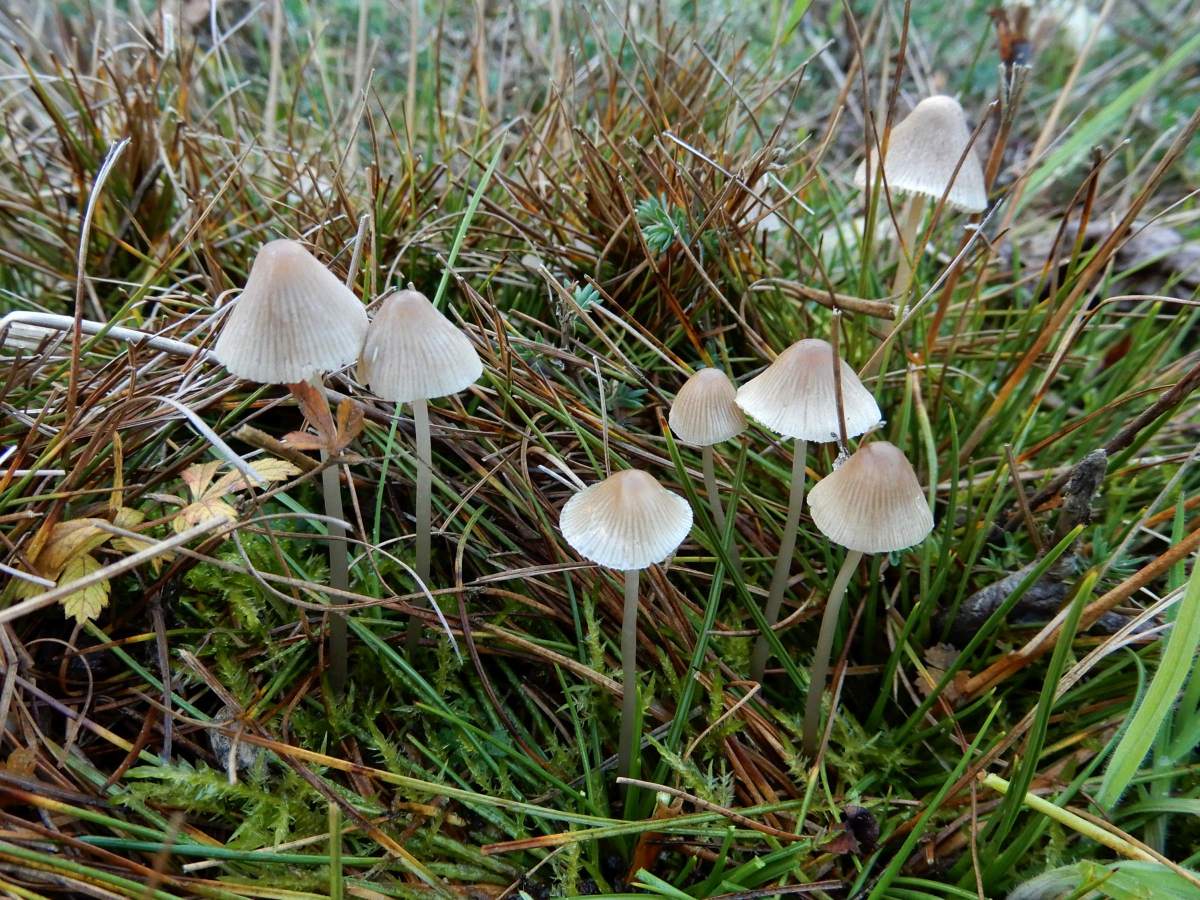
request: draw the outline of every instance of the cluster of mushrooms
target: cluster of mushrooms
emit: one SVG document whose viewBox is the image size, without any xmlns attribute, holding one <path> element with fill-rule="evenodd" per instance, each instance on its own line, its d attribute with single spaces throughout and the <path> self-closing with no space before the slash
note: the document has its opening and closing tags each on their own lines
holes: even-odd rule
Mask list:
<svg viewBox="0 0 1200 900">
<path fill-rule="evenodd" d="M 699 368 L 680 389 L 669 413 L 669 426 L 681 443 L 700 448 L 707 495 L 715 524 L 724 533 L 725 514 L 715 474 L 714 446 L 742 434 L 750 417 L 772 433 L 795 441 L 787 514 L 764 612 L 768 629 L 776 626 L 789 578 L 804 498 L 808 442 L 837 442 L 840 452 L 834 467 L 809 493 L 808 505 L 815 528 L 848 551 L 826 601 L 812 667 L 803 730 L 805 752 L 816 753 L 821 703 L 842 600 L 862 555 L 899 551 L 921 542 L 934 527 L 931 509 L 912 466 L 897 446 L 882 440 L 864 441 L 849 455 L 846 442 L 881 425 L 881 410 L 854 370 L 822 339 L 800 339 L 761 371 L 738 388 L 718 368 Z M 471 340 L 413 287 L 387 296 L 372 321 L 353 292 L 296 241 L 278 240 L 264 245 L 215 345 L 213 354 L 234 375 L 263 384 L 319 383 L 323 374 L 357 363 L 360 377 L 381 400 L 411 404 L 417 454 L 415 574 L 424 589 L 429 575 L 432 468 L 428 400 L 461 392 L 482 375 L 483 367 Z M 640 469 L 624 469 L 574 494 L 563 507 L 559 524 L 565 541 L 587 561 L 624 573 L 624 610 L 621 647 L 624 678 L 618 770 L 627 776 L 638 740 L 636 650 L 639 571 L 669 558 L 689 535 L 694 517 L 689 503 Z M 893 192 L 910 195 L 897 232 L 900 260 L 893 292 L 908 290 L 918 254 L 916 240 L 928 197 L 972 213 L 986 208 L 984 180 L 961 107 L 949 97 L 930 97 L 892 130 L 878 178 Z M 338 690 L 346 678 L 346 620 L 335 613 L 330 626 L 330 679 Z M 344 533 L 330 523 L 331 587 L 345 591 L 348 579 Z M 328 466 L 323 484 L 327 517 L 332 524 L 344 520 L 337 471 Z M 769 641 L 761 635 L 754 646 L 751 676 L 760 682 L 770 655 Z M 855 175 L 861 187 L 871 180 L 869 157 Z M 420 636 L 417 619 L 407 631 L 410 651 Z"/>
</svg>

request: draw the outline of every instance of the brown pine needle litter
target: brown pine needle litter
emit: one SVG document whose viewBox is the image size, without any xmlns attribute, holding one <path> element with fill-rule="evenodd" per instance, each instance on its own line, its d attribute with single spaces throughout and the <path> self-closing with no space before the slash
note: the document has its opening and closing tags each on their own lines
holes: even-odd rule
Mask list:
<svg viewBox="0 0 1200 900">
<path fill-rule="evenodd" d="M 1200 880 L 1200 309 L 1200 7 L 1185 3 L 924 4 L 875 0 L 615 2 L 60 3 L 14 0 L 0 12 L 0 894 L 16 897 L 520 897 L 581 896 L 910 898 L 1194 897 Z M 851 559 L 810 514 L 811 489 L 863 448 L 886 442 L 918 483 L 846 496 L 845 520 L 887 522 L 895 494 L 934 526 L 916 545 Z M 611 562 L 606 507 L 559 528 L 564 505 L 582 489 L 633 468 L 650 474 L 693 518 L 681 545 L 643 516 L 621 538 L 629 567 L 600 568 L 571 547 Z M 782 398 L 828 430 L 796 443 L 728 405 L 791 344 L 825 340 L 836 390 Z M 667 424 L 678 391 L 702 367 L 725 386 L 724 429 L 708 447 L 680 441 Z M 234 314 L 261 247 L 294 241 L 251 341 Z M 304 382 L 266 385 L 237 378 L 219 362 L 230 345 L 255 373 L 269 356 L 304 356 Z M 906 124 L 890 159 L 893 131 L 922 100 L 965 113 L 951 146 Z M 451 387 L 382 399 L 380 371 L 441 385 L 453 352 L 470 362 Z M 439 326 L 419 341 L 388 310 L 413 290 Z M 845 414 L 850 386 L 883 413 L 864 433 Z M 373 321 L 368 353 L 345 366 L 364 331 L 356 303 Z M 917 182 L 888 175 L 936 156 Z M 954 203 L 962 177 L 972 178 L 973 203 Z M 763 615 L 775 572 L 782 607 Z M 617 761 L 623 727 L 633 756 Z"/>
</svg>

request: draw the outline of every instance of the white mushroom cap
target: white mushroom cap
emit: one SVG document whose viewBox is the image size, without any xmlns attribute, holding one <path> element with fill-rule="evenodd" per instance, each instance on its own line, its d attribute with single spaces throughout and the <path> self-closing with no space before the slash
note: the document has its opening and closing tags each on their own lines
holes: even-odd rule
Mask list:
<svg viewBox="0 0 1200 900">
<path fill-rule="evenodd" d="M 926 499 L 912 467 L 902 452 L 891 443 L 879 441 L 863 445 L 840 466 L 815 485 L 809 492 L 808 502 L 814 523 L 829 539 L 847 548 L 867 553 L 889 552 L 906 548 L 921 542 L 933 528 L 933 518 Z"/>
<path fill-rule="evenodd" d="M 463 390 L 482 376 L 483 366 L 478 354 L 466 334 L 452 323 L 420 292 L 408 289 L 397 292 L 385 300 L 368 331 L 359 369 L 361 375 L 380 398 L 399 403 L 443 397 Z"/>
<path fill-rule="evenodd" d="M 620 570 L 642 569 L 664 560 L 674 552 L 687 536 L 692 526 L 692 510 L 684 498 L 666 489 L 650 474 L 641 470 L 631 469 L 617 472 L 600 482 L 581 490 L 568 500 L 561 513 L 559 527 L 567 543 L 583 557 L 602 566 Z"/>
<path fill-rule="evenodd" d="M 956 178 L 954 172 L 972 138 L 962 107 L 951 97 L 939 95 L 923 99 L 905 119 L 893 127 L 889 138 L 884 168 L 886 184 L 894 192 L 923 194 L 938 199 L 945 195 L 948 203 L 967 212 L 981 212 L 987 207 L 987 200 L 982 167 L 973 147 L 965 156 Z M 861 188 L 865 187 L 866 161 L 855 172 L 855 184 Z"/>
<path fill-rule="evenodd" d="M 724 372 L 715 368 L 708 367 L 697 370 L 680 389 L 669 411 L 668 420 L 671 430 L 681 442 L 695 446 L 707 446 L 735 437 L 746 428 L 746 418 L 735 402 L 736 390 Z"/>
<path fill-rule="evenodd" d="M 781 353 L 764 371 L 737 390 L 736 403 L 751 417 L 772 431 L 786 437 L 818 442 L 829 442 L 839 438 L 839 428 L 833 365 L 834 356 L 831 344 L 819 339 L 805 339 L 796 342 Z M 846 433 L 848 437 L 861 434 L 879 424 L 882 418 L 878 405 L 851 367 L 839 358 Z"/>
<path fill-rule="evenodd" d="M 301 244 L 290 240 L 275 240 L 264 245 L 258 252 L 243 291 L 235 303 L 214 346 L 214 356 L 235 376 L 263 384 L 298 383 L 320 373 L 336 370 L 353 362 L 360 353 L 367 327 L 367 314 L 357 297 Z"/>
</svg>

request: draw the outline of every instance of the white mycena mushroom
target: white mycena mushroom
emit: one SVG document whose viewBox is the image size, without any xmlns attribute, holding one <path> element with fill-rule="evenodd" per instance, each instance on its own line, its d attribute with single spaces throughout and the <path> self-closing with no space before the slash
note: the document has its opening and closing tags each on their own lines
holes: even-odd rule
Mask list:
<svg viewBox="0 0 1200 900">
<path fill-rule="evenodd" d="M 227 318 L 214 347 L 214 355 L 234 376 L 265 384 L 298 383 L 351 364 L 359 355 L 367 329 L 367 316 L 359 299 L 300 243 L 290 240 L 275 240 L 264 245 L 257 254 L 245 286 Z"/>
<path fill-rule="evenodd" d="M 693 518 L 691 508 L 684 498 L 666 489 L 650 474 L 641 470 L 631 469 L 614 473 L 602 481 L 580 491 L 568 500 L 561 511 L 559 526 L 565 540 L 581 556 L 599 565 L 623 571 L 625 584 L 622 631 L 623 697 L 618 771 L 624 776 L 629 774 L 634 744 L 634 724 L 637 714 L 637 681 L 636 648 L 639 571 L 672 555 L 690 532 Z"/>
<path fill-rule="evenodd" d="M 368 329 L 358 371 L 374 393 L 383 399 L 399 403 L 424 401 L 457 393 L 465 389 L 481 377 L 483 368 L 479 355 L 465 333 L 451 322 L 419 291 L 408 289 L 393 294 L 384 301 Z"/>
<path fill-rule="evenodd" d="M 793 344 L 784 351 L 761 373 L 738 389 L 736 402 L 748 415 L 772 431 L 795 441 L 787 517 L 764 612 L 768 628 L 776 625 L 789 577 L 799 519 L 803 506 L 805 465 L 808 441 L 828 442 L 861 434 L 879 424 L 881 415 L 878 405 L 850 366 L 836 356 L 830 343 L 817 339 L 804 339 Z M 770 653 L 766 636 L 759 636 L 752 653 L 751 678 L 761 682 Z M 837 400 L 839 379 L 842 402 L 840 410 Z"/>
<path fill-rule="evenodd" d="M 940 200 L 944 196 L 948 204 L 969 213 L 980 213 L 987 208 L 987 195 L 982 165 L 971 145 L 971 135 L 962 106 L 951 97 L 939 95 L 922 99 L 911 113 L 891 130 L 883 165 L 883 181 L 893 193 L 909 195 L 908 208 L 901 216 L 899 227 L 900 257 L 892 287 L 892 294 L 905 294 L 909 288 L 919 255 L 916 238 L 928 199 Z M 865 189 L 867 164 L 865 159 L 855 173 L 855 185 Z M 868 155 L 874 178 L 876 156 L 873 149 Z"/>
<path fill-rule="evenodd" d="M 829 539 L 847 548 L 848 552 L 831 589 L 823 614 L 811 675 L 803 729 L 803 744 L 810 758 L 817 750 L 821 698 L 825 685 L 837 622 L 848 582 L 864 553 L 883 553 L 901 550 L 923 541 L 933 528 L 934 522 L 927 500 L 911 464 L 897 447 L 884 440 L 863 445 L 840 466 L 815 485 L 808 498 L 814 523 Z"/>
<path fill-rule="evenodd" d="M 884 161 L 883 176 L 888 188 L 894 192 L 921 195 L 938 201 L 945 195 L 947 203 L 966 212 L 982 212 L 987 206 L 983 169 L 973 149 L 968 150 L 972 136 L 962 106 L 952 97 L 937 94 L 920 101 L 910 114 L 892 128 Z M 861 188 L 866 188 L 866 161 L 855 172 L 855 184 Z"/>
<path fill-rule="evenodd" d="M 256 256 L 244 288 L 224 324 L 212 354 L 235 376 L 264 384 L 296 384 L 309 381 L 320 390 L 322 374 L 347 366 L 359 356 L 368 324 L 366 312 L 355 294 L 296 240 L 277 240 L 265 244 Z M 346 678 L 348 659 L 345 617 L 335 613 L 330 619 L 330 678 L 335 693 L 341 693 Z M 344 528 L 329 524 L 330 583 L 333 588 L 345 590 L 349 583 L 349 567 Z M 326 514 L 338 522 L 345 521 L 337 466 L 329 466 L 321 473 Z M 332 603 L 345 602 L 334 596 Z"/>
<path fill-rule="evenodd" d="M 716 368 L 706 367 L 697 370 L 682 386 L 669 410 L 668 422 L 672 432 L 684 444 L 700 447 L 706 492 L 717 529 L 724 530 L 724 510 L 717 490 L 713 445 L 738 436 L 746 429 L 746 417 L 736 402 L 736 389 L 724 372 Z"/>
<path fill-rule="evenodd" d="M 416 483 L 416 522 L 415 571 L 424 584 L 429 579 L 432 523 L 432 461 L 431 438 L 427 401 L 463 391 L 482 376 L 483 368 L 479 355 L 466 334 L 447 319 L 425 296 L 411 287 L 386 298 L 370 325 L 359 363 L 359 374 L 380 398 L 400 404 L 411 402 L 418 460 Z M 418 618 L 410 619 L 406 644 L 410 656 L 417 650 L 421 633 Z"/>
</svg>

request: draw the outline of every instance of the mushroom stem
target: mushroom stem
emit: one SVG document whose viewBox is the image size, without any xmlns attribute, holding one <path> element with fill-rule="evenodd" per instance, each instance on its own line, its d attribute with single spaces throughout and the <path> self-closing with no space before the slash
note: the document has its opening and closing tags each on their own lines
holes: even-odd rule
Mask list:
<svg viewBox="0 0 1200 900">
<path fill-rule="evenodd" d="M 715 524 L 720 532 L 724 532 L 725 522 L 724 510 L 718 493 L 715 474 L 714 453 L 712 445 L 705 445 L 702 449 L 702 463 L 704 480 L 707 496 Z"/>
<path fill-rule="evenodd" d="M 926 199 L 924 195 L 917 194 L 910 198 L 903 216 L 898 234 L 900 244 L 899 249 L 899 259 L 892 286 L 892 295 L 901 294 L 896 318 L 897 322 L 902 318 L 905 304 L 905 297 L 911 285 L 915 268 L 918 261 L 918 249 L 915 244 L 916 239 L 926 206 Z"/>
<path fill-rule="evenodd" d="M 862 551 L 849 550 L 833 584 L 824 609 L 817 645 L 814 654 L 803 723 L 803 750 L 810 759 L 815 757 L 819 742 L 819 733 L 821 701 L 829 671 L 829 664 L 841 607 L 843 603 L 848 583 L 863 555 Z"/>
<path fill-rule="evenodd" d="M 717 487 L 715 472 L 715 455 L 712 445 L 704 445 L 702 449 L 702 466 L 707 497 L 718 534 L 718 540 L 725 534 L 725 511 Z M 731 561 L 739 573 L 741 572 L 741 562 L 737 547 L 736 538 L 732 538 L 728 549 Z"/>
<path fill-rule="evenodd" d="M 624 601 L 621 644 L 622 652 L 623 678 L 622 686 L 623 696 L 619 745 L 618 772 L 621 777 L 630 776 L 635 740 L 635 724 L 637 716 L 637 627 L 639 592 L 639 570 L 633 569 L 624 572 Z"/>
<path fill-rule="evenodd" d="M 428 588 L 430 564 L 432 510 L 431 506 L 432 466 L 431 440 L 427 401 L 422 399 L 412 401 L 412 408 L 418 464 L 416 474 L 415 527 L 415 570 L 418 578 Z M 422 627 L 420 617 L 410 616 L 406 644 L 407 653 L 411 657 L 419 647 Z"/>
<path fill-rule="evenodd" d="M 788 581 L 795 547 L 799 519 L 802 511 L 805 486 L 805 467 L 807 452 L 807 440 L 797 438 L 795 444 L 792 468 L 788 512 L 766 605 L 764 612 L 767 626 L 772 629 L 778 621 L 781 605 Z M 751 667 L 751 679 L 761 682 L 770 653 L 770 649 L 765 635 L 760 635 L 754 646 Z"/>
<path fill-rule="evenodd" d="M 329 621 L 329 655 L 331 688 L 336 696 L 343 692 L 347 678 L 348 662 L 347 627 L 344 613 L 332 612 Z M 330 577 L 330 586 L 336 590 L 346 591 L 349 587 L 349 562 L 345 528 L 330 521 L 328 525 Z M 325 514 L 341 523 L 345 520 L 340 481 L 339 467 L 336 463 L 326 465 L 321 474 Z M 312 386 L 323 394 L 324 388 L 318 375 L 309 380 Z M 321 450 L 321 463 L 327 463 L 330 454 L 325 450 Z M 344 603 L 342 599 L 334 597 L 330 600 L 334 604 Z"/>
</svg>

